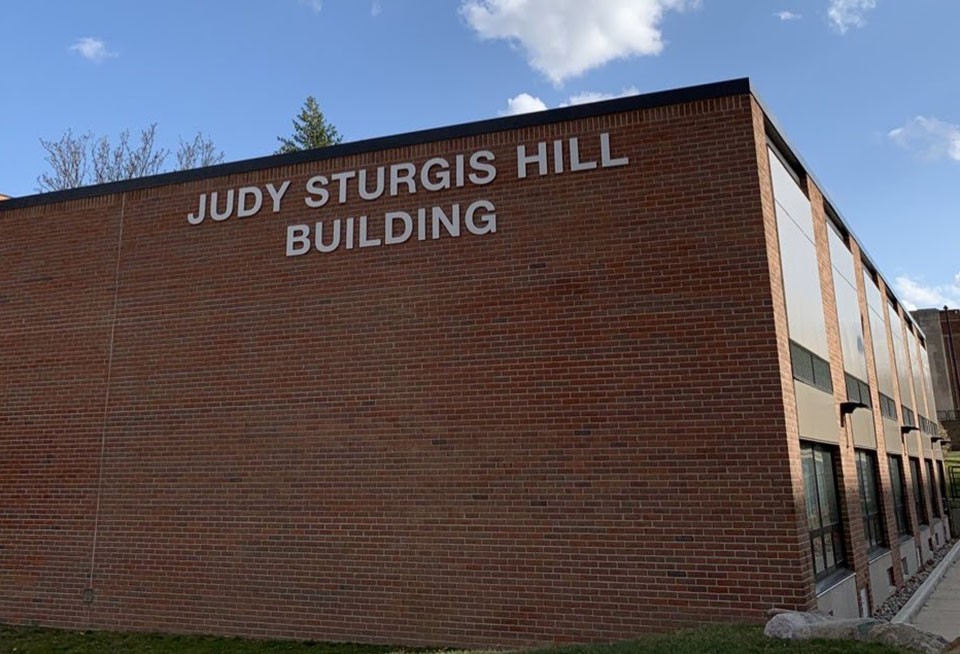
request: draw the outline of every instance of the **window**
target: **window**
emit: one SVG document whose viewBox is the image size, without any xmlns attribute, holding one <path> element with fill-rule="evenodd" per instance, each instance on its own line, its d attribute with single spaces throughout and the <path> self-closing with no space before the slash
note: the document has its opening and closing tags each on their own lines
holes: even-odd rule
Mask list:
<svg viewBox="0 0 960 654">
<path fill-rule="evenodd" d="M 904 425 L 909 426 L 917 426 L 915 420 L 914 414 L 912 410 L 903 405 L 901 406 L 903 414 Z"/>
<path fill-rule="evenodd" d="M 944 466 L 942 461 L 937 461 L 937 467 L 939 486 L 941 494 L 941 499 L 943 503 L 942 511 L 943 515 L 948 513 L 948 497 L 945 479 L 945 475 Z"/>
<path fill-rule="evenodd" d="M 898 420 L 895 401 L 891 398 L 881 393 L 879 396 L 880 402 L 881 413 L 883 416 L 895 421 Z"/>
<path fill-rule="evenodd" d="M 799 380 L 829 393 L 833 393 L 833 387 L 829 363 L 791 340 L 790 345 L 794 377 Z"/>
<path fill-rule="evenodd" d="M 847 399 L 851 401 L 863 403 L 866 407 L 872 407 L 872 403 L 870 397 L 870 389 L 868 385 L 860 380 L 846 373 L 845 378 L 847 394 Z"/>
<path fill-rule="evenodd" d="M 901 456 L 888 455 L 888 459 L 892 490 L 893 498 L 893 506 L 897 524 L 898 533 L 902 535 L 908 535 L 910 531 L 907 514 L 905 494 L 905 483 Z"/>
<path fill-rule="evenodd" d="M 801 454 L 804 483 L 804 490 L 810 541 L 816 577 L 819 581 L 846 564 L 835 474 L 835 450 L 821 445 L 806 443 L 801 443 Z"/>
<path fill-rule="evenodd" d="M 924 502 L 920 463 L 919 458 L 911 457 L 910 460 L 912 483 L 915 507 L 917 518 L 920 525 L 929 525 L 929 519 L 927 515 L 925 502 Z"/>
<path fill-rule="evenodd" d="M 937 509 L 936 497 L 937 497 L 935 486 L 936 484 L 933 463 L 931 460 L 926 460 L 928 488 L 927 488 L 929 495 L 930 503 L 934 513 L 934 517 L 939 517 L 939 512 Z"/>
<path fill-rule="evenodd" d="M 864 525 L 865 538 L 869 550 L 875 550 L 887 544 L 883 522 L 883 517 L 879 502 L 877 466 L 875 453 L 863 450 L 856 450 L 856 458 L 858 481 Z"/>
<path fill-rule="evenodd" d="M 938 436 L 938 427 L 936 423 L 928 419 L 922 415 L 919 416 L 921 431 L 931 436 Z"/>
</svg>

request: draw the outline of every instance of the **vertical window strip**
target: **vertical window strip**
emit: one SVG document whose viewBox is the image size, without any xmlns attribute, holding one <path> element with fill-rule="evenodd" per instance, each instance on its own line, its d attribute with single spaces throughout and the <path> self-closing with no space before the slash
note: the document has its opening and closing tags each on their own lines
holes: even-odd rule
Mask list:
<svg viewBox="0 0 960 654">
<path fill-rule="evenodd" d="M 905 497 L 905 482 L 902 461 L 901 457 L 893 455 L 888 455 L 888 461 L 893 494 L 894 510 L 899 534 L 906 535 L 910 533 L 909 523 Z"/>
<path fill-rule="evenodd" d="M 842 525 L 840 516 L 835 471 L 835 458 L 831 450 L 823 446 L 805 443 L 801 445 L 801 457 L 804 476 L 804 489 L 811 549 L 814 563 L 814 569 L 817 580 L 822 579 L 846 564 Z"/>
</svg>

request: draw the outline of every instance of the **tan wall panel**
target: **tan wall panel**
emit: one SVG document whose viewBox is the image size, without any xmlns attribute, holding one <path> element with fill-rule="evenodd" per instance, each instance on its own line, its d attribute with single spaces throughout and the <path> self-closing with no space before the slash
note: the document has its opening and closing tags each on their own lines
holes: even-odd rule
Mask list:
<svg viewBox="0 0 960 654">
<path fill-rule="evenodd" d="M 826 591 L 817 597 L 818 610 L 832 615 L 839 618 L 860 618 L 860 613 L 855 575 L 852 575 L 840 583 Z"/>
<path fill-rule="evenodd" d="M 778 234 L 789 335 L 791 339 L 829 362 L 830 358 L 827 342 L 823 303 L 810 202 L 774 152 L 770 150 L 769 156 L 774 192 Z"/>
<path fill-rule="evenodd" d="M 887 307 L 896 361 L 896 367 L 900 390 L 900 403 L 911 409 L 915 409 L 911 393 L 910 369 L 908 360 L 907 347 L 904 341 L 904 328 L 902 320 L 894 307 L 888 302 Z"/>
<path fill-rule="evenodd" d="M 877 442 L 875 426 L 872 412 L 864 410 L 859 410 L 848 416 L 852 429 L 855 446 L 873 449 L 877 449 Z"/>
<path fill-rule="evenodd" d="M 922 454 L 918 436 L 916 432 L 910 432 L 904 440 L 907 447 L 907 452 L 909 456 L 919 458 Z"/>
<path fill-rule="evenodd" d="M 830 443 L 840 445 L 838 420 L 835 414 L 835 406 L 833 396 L 801 382 L 795 382 L 800 438 Z"/>
<path fill-rule="evenodd" d="M 902 442 L 898 424 L 894 421 L 884 417 L 882 421 L 883 425 L 884 438 L 887 452 L 891 454 L 902 454 Z"/>
<path fill-rule="evenodd" d="M 844 371 L 865 382 L 868 380 L 866 355 L 862 323 L 852 254 L 834 229 L 828 229 L 829 249 L 834 272 L 834 289 L 835 293 Z"/>
<path fill-rule="evenodd" d="M 873 343 L 873 348 L 877 378 L 877 386 L 880 392 L 892 398 L 895 396 L 893 377 L 894 373 L 888 350 L 887 331 L 883 316 L 884 304 L 881 292 L 870 276 L 865 270 L 863 276 Z"/>
<path fill-rule="evenodd" d="M 879 557 L 869 562 L 869 566 L 872 594 L 872 599 L 874 608 L 878 607 L 896 591 L 895 587 L 891 586 L 889 582 L 889 577 L 888 570 L 893 564 L 892 555 L 889 551 Z"/>
</svg>

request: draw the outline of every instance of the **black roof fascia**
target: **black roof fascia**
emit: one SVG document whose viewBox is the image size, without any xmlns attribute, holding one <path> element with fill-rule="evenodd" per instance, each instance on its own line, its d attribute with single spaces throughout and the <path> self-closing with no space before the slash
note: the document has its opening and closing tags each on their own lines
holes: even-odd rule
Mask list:
<svg viewBox="0 0 960 654">
<path fill-rule="evenodd" d="M 12 198 L 0 202 L 0 211 L 88 198 L 267 169 L 440 141 L 595 117 L 610 114 L 747 94 L 752 92 L 748 77 L 725 81 L 596 102 L 519 115 L 498 118 L 357 141 L 311 150 L 255 158 L 206 167 L 47 193 Z"/>
</svg>

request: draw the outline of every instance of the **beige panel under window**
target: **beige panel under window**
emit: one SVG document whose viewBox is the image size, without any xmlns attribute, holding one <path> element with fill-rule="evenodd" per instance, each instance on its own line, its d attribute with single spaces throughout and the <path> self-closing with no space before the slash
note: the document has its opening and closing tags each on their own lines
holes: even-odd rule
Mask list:
<svg viewBox="0 0 960 654">
<path fill-rule="evenodd" d="M 863 410 L 856 410 L 848 417 L 851 422 L 854 442 L 857 447 L 862 447 L 872 449 L 876 449 L 877 445 L 876 433 L 874 423 L 873 415 L 871 411 Z"/>
<path fill-rule="evenodd" d="M 823 391 L 801 382 L 795 383 L 799 429 L 801 438 L 836 444 L 839 444 L 839 425 L 838 420 L 835 416 L 835 408 L 833 396 Z"/>
<path fill-rule="evenodd" d="M 891 454 L 902 454 L 902 442 L 900 430 L 900 426 L 895 421 L 885 417 L 882 420 L 886 451 Z"/>
</svg>

